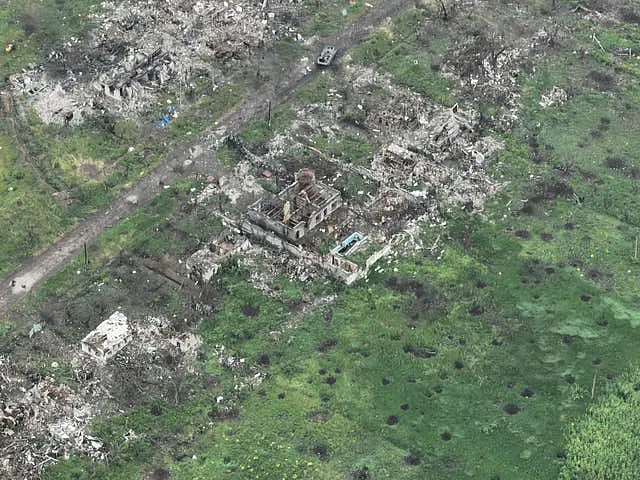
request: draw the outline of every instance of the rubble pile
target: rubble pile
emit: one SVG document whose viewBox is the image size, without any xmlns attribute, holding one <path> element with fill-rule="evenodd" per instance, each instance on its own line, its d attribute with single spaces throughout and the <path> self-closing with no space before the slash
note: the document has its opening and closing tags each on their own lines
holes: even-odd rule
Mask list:
<svg viewBox="0 0 640 480">
<path fill-rule="evenodd" d="M 568 96 L 565 90 L 558 87 L 554 86 L 550 91 L 541 95 L 541 99 L 539 103 L 543 108 L 545 108 L 556 105 L 560 105 L 564 104 L 568 100 Z"/>
<path fill-rule="evenodd" d="M 59 383 L 51 375 L 34 382 L 6 357 L 0 356 L 0 463 L 0 477 L 5 478 L 38 478 L 45 467 L 56 460 L 77 452 L 95 459 L 104 459 L 105 454 L 100 440 L 87 434 L 88 425 L 95 413 L 95 408 L 106 393 L 96 380 L 86 381 L 82 392 L 76 392 L 67 385 Z"/>
<path fill-rule="evenodd" d="M 87 41 L 71 40 L 62 50 L 50 52 L 48 63 L 11 78 L 14 89 L 27 95 L 42 120 L 47 123 L 76 123 L 96 111 L 107 110 L 125 115 L 135 113 L 151 100 L 156 98 L 161 88 L 171 87 L 192 88 L 198 78 L 210 78 L 214 88 L 225 79 L 219 68 L 221 62 L 245 58 L 264 45 L 278 38 L 291 37 L 299 41 L 304 40 L 289 23 L 301 12 L 301 0 L 272 0 L 268 1 L 232 0 L 169 0 L 161 2 L 124 0 L 115 5 L 105 1 L 103 7 L 107 13 L 98 18 L 98 24 Z"/>
</svg>

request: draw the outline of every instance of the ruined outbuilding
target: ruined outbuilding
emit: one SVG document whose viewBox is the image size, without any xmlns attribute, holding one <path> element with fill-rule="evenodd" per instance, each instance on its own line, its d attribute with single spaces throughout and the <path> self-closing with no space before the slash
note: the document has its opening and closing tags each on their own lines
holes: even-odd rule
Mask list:
<svg viewBox="0 0 640 480">
<path fill-rule="evenodd" d="M 277 196 L 260 199 L 248 208 L 248 217 L 251 222 L 289 241 L 296 243 L 341 207 L 342 199 L 338 190 L 316 181 L 315 174 L 312 169 L 301 169 L 295 175 L 295 182 L 280 192 Z"/>
<path fill-rule="evenodd" d="M 105 363 L 112 357 L 125 347 L 132 340 L 132 332 L 127 318 L 123 313 L 116 311 L 82 339 L 81 344 L 82 351 L 88 354 L 99 363 Z"/>
</svg>

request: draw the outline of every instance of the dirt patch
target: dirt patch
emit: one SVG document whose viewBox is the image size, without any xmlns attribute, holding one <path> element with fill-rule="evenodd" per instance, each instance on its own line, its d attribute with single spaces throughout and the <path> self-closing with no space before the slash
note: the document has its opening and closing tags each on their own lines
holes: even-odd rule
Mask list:
<svg viewBox="0 0 640 480">
<path fill-rule="evenodd" d="M 419 457 L 415 455 L 408 455 L 403 458 L 403 460 L 406 465 L 415 466 L 420 465 L 421 461 Z"/>
<path fill-rule="evenodd" d="M 316 347 L 316 350 L 321 353 L 327 353 L 337 345 L 337 340 L 333 339 L 330 339 L 323 342 Z"/>
<path fill-rule="evenodd" d="M 437 354 L 437 350 L 433 348 L 428 347 L 405 345 L 403 349 L 405 353 L 410 353 L 418 358 L 429 358 L 433 357 Z"/>
<path fill-rule="evenodd" d="M 324 444 L 320 444 L 322 445 L 317 445 L 313 447 L 312 446 L 311 452 L 312 454 L 322 461 L 328 461 L 331 457 L 331 453 L 328 446 Z"/>
<path fill-rule="evenodd" d="M 615 78 L 614 76 L 608 73 L 596 70 L 591 70 L 586 77 L 590 80 L 602 91 L 610 91 L 614 89 L 616 85 Z"/>
<path fill-rule="evenodd" d="M 253 308 L 250 304 L 249 306 L 248 304 L 241 307 L 241 311 L 245 316 L 250 317 L 257 317 L 259 314 L 259 308 Z"/>
<path fill-rule="evenodd" d="M 331 413 L 326 410 L 313 410 L 307 413 L 307 417 L 310 421 L 318 423 L 326 423 L 331 417 Z"/>
<path fill-rule="evenodd" d="M 604 161 L 604 166 L 612 170 L 617 171 L 626 169 L 630 165 L 627 159 L 623 157 L 619 156 L 609 157 Z"/>
<path fill-rule="evenodd" d="M 503 407 L 503 411 L 508 415 L 514 415 L 520 412 L 521 411 L 520 407 L 514 404 L 508 404 Z"/>
<path fill-rule="evenodd" d="M 521 393 L 520 395 L 525 398 L 530 398 L 534 396 L 535 394 L 533 391 L 528 388 L 525 388 Z"/>
<path fill-rule="evenodd" d="M 352 479 L 355 480 L 371 480 L 371 472 L 367 466 L 366 466 L 355 469 L 352 473 Z"/>
</svg>

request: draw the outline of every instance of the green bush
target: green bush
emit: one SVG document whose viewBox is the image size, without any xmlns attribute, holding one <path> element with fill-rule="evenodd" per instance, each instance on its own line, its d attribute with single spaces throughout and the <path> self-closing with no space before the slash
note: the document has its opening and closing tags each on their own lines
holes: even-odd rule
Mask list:
<svg viewBox="0 0 640 480">
<path fill-rule="evenodd" d="M 567 462 L 562 469 L 561 478 L 565 480 L 581 479 L 602 480 L 629 480 L 638 478 L 640 470 L 640 434 L 640 368 L 635 368 L 616 383 L 597 404 L 591 407 L 583 418 L 569 427 L 567 438 Z"/>
</svg>

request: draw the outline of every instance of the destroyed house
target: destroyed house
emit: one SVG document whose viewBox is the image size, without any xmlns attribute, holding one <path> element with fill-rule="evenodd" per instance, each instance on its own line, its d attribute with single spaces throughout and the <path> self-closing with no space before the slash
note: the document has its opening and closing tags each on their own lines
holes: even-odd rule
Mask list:
<svg viewBox="0 0 640 480">
<path fill-rule="evenodd" d="M 132 333 L 126 316 L 120 312 L 116 311 L 82 339 L 81 344 L 82 351 L 88 354 L 101 363 L 105 362 L 116 354 L 130 342 L 132 337 Z"/>
<path fill-rule="evenodd" d="M 250 221 L 268 230 L 289 241 L 296 242 L 300 240 L 310 231 L 326 219 L 342 205 L 342 201 L 339 191 L 316 181 L 314 172 L 309 169 L 302 169 L 295 174 L 295 182 L 273 197 L 260 199 L 249 207 L 248 216 Z"/>
</svg>

